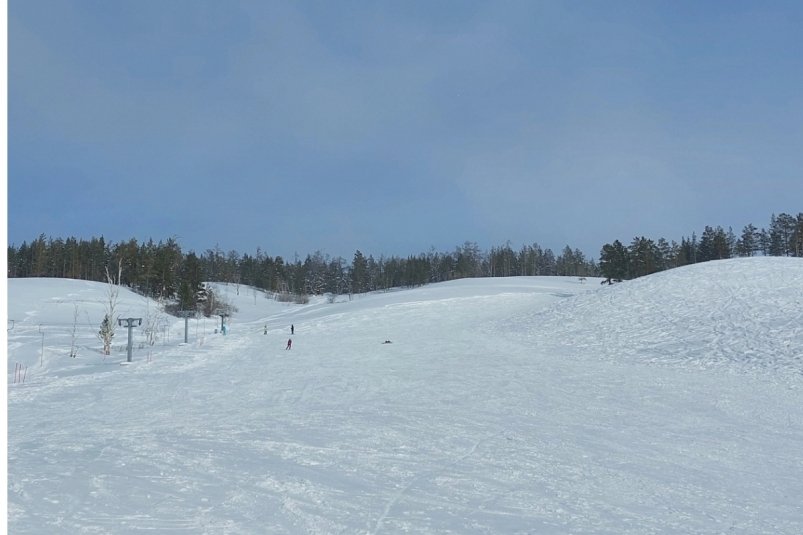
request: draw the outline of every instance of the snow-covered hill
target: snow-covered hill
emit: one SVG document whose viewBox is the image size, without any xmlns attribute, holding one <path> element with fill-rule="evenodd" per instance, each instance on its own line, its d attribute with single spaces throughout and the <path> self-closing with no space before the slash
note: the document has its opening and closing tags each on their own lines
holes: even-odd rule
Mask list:
<svg viewBox="0 0 803 535">
<path fill-rule="evenodd" d="M 519 320 L 515 329 L 530 334 L 537 344 L 559 343 L 565 350 L 612 360 L 630 359 L 660 363 L 690 363 L 705 367 L 728 365 L 729 370 L 749 368 L 784 371 L 795 375 L 803 372 L 803 260 L 796 258 L 772 258 L 756 257 L 712 262 L 675 269 L 610 287 L 598 292 L 582 295 L 544 311 L 537 311 Z M 532 324 L 540 325 L 539 329 L 529 330 Z M 562 333 L 559 337 L 552 336 L 555 331 Z"/>
<path fill-rule="evenodd" d="M 154 303 L 122 290 L 120 315 L 147 319 L 157 338 L 148 345 L 143 328 L 136 329 L 133 362 L 126 365 L 124 330 L 119 331 L 112 356 L 103 357 L 96 334 L 102 316 L 105 284 L 53 279 L 9 280 L 8 414 L 9 530 L 14 533 L 602 533 L 797 534 L 803 532 L 803 413 L 802 334 L 803 260 L 759 258 L 701 264 L 611 286 L 569 278 L 475 279 L 301 305 L 279 303 L 248 287 L 216 284 L 215 289 L 236 307 L 227 336 L 217 333 L 220 319 L 189 320 L 188 344 L 184 342 L 184 320 L 161 315 Z M 284 350 L 292 323 L 293 350 Z M 14 382 L 22 365 L 26 382 Z M 71 344 L 78 348 L 77 358 L 69 358 Z"/>
</svg>

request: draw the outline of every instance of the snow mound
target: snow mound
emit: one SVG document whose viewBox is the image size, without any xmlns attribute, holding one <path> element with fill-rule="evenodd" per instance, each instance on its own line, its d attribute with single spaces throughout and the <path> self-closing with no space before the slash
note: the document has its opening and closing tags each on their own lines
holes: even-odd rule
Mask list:
<svg viewBox="0 0 803 535">
<path fill-rule="evenodd" d="M 685 363 L 707 368 L 718 366 L 799 374 L 803 371 L 803 258 L 755 257 L 715 261 L 679 268 L 611 286 L 602 287 L 600 291 L 579 295 L 561 302 L 550 309 L 528 317 L 528 336 L 540 345 L 559 346 L 564 351 L 595 355 L 602 359 L 629 359 L 666 364 Z"/>
<path fill-rule="evenodd" d="M 108 299 L 109 284 L 100 282 L 59 278 L 13 278 L 8 280 L 8 320 L 14 322 L 16 329 L 37 328 L 57 330 L 71 329 L 74 324 L 82 327 L 89 325 L 95 332 L 103 319 Z M 121 317 L 142 316 L 159 305 L 155 301 L 137 294 L 125 287 L 119 286 L 116 314 Z M 78 311 L 76 318 L 76 307 Z"/>
</svg>

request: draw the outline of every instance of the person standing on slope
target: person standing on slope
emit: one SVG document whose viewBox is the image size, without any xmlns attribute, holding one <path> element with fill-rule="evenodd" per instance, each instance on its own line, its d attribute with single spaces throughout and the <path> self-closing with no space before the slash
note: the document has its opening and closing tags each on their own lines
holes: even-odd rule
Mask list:
<svg viewBox="0 0 803 535">
<path fill-rule="evenodd" d="M 292 336 L 294 333 L 294 325 L 291 324 L 291 329 L 290 327 L 291 333 Z"/>
<path fill-rule="evenodd" d="M 290 350 L 292 345 L 292 339 L 288 339 L 287 346 L 286 345 L 286 350 Z"/>
</svg>

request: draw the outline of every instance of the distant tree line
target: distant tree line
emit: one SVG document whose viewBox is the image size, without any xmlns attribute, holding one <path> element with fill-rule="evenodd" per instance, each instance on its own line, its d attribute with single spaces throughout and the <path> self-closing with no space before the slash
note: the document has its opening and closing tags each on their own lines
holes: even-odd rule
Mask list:
<svg viewBox="0 0 803 535">
<path fill-rule="evenodd" d="M 736 256 L 770 255 L 775 256 L 803 256 L 803 216 L 793 217 L 787 214 L 773 215 L 768 230 L 747 225 L 738 238 L 731 229 L 706 227 L 700 237 L 682 238 L 680 243 L 636 237 L 627 247 L 617 240 L 602 247 L 599 265 L 580 251 L 567 246 L 557 255 L 535 243 L 515 249 L 509 243 L 483 251 L 475 242 L 467 242 L 450 252 L 431 251 L 405 257 L 392 256 L 375 258 L 357 250 L 350 261 L 318 252 L 291 261 L 268 255 L 258 248 L 255 254 L 241 254 L 235 251 L 224 252 L 218 245 L 200 254 L 193 251 L 184 253 L 176 240 L 138 242 L 135 238 L 117 243 L 106 242 L 103 237 L 89 239 L 40 237 L 31 242 L 8 246 L 8 277 L 57 277 L 106 282 L 106 266 L 121 266 L 120 284 L 146 296 L 170 301 L 185 310 L 212 306 L 204 282 L 221 282 L 248 285 L 278 295 L 348 295 L 400 287 L 413 287 L 431 283 L 471 277 L 547 276 L 606 277 L 614 279 L 629 279 L 683 265 Z"/>
<path fill-rule="evenodd" d="M 643 236 L 634 238 L 628 246 L 617 240 L 603 246 L 600 254 L 599 269 L 603 277 L 615 280 L 630 279 L 685 265 L 713 260 L 760 255 L 767 256 L 786 256 L 803 257 L 803 213 L 799 213 L 796 217 L 782 213 L 771 217 L 769 228 L 758 228 L 751 224 L 744 227 L 738 237 L 730 227 L 726 232 L 721 226 L 714 227 L 706 226 L 699 238 L 694 232 L 690 238 L 682 237 L 680 243 L 675 241 L 669 242 L 663 238 L 654 241 Z"/>
<path fill-rule="evenodd" d="M 405 257 L 394 256 L 375 258 L 357 250 L 350 261 L 316 252 L 290 262 L 279 256 L 273 257 L 258 249 L 255 254 L 240 254 L 235 251 L 225 252 L 218 246 L 201 254 L 191 251 L 184 253 L 176 240 L 139 242 L 135 239 L 117 243 L 106 242 L 103 237 L 86 240 L 74 238 L 48 238 L 43 234 L 31 242 L 8 246 L 8 277 L 59 277 L 106 282 L 106 266 L 122 266 L 120 284 L 144 295 L 178 302 L 180 309 L 190 309 L 207 300 L 203 282 L 222 282 L 249 285 L 272 293 L 294 295 L 355 294 L 398 287 L 412 287 L 434 282 L 470 277 L 495 277 L 529 275 L 595 276 L 599 273 L 595 262 L 586 258 L 582 252 L 567 246 L 558 256 L 534 243 L 514 250 L 509 243 L 483 252 L 476 243 L 468 242 L 447 253 L 433 251 Z"/>
</svg>

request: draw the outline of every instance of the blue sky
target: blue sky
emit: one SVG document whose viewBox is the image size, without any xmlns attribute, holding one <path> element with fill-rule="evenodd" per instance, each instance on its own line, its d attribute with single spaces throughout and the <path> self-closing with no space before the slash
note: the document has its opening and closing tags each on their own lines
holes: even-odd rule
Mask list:
<svg viewBox="0 0 803 535">
<path fill-rule="evenodd" d="M 356 249 L 375 256 L 451 250 L 469 240 L 486 249 L 510 241 L 514 248 L 535 242 L 558 252 L 567 244 L 595 258 L 604 243 L 641 236 L 681 240 L 706 226 L 767 226 L 771 213 L 799 213 L 803 204 L 803 2 L 473 2 L 469 1 L 361 2 L 10 0 L 8 8 L 8 243 L 19 244 L 39 236 L 155 240 L 177 237 L 184 251 L 214 248 L 292 257 L 317 251 L 349 259 Z"/>
</svg>

